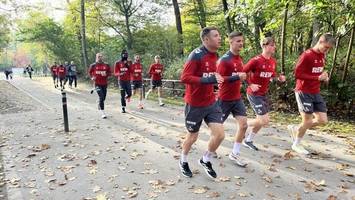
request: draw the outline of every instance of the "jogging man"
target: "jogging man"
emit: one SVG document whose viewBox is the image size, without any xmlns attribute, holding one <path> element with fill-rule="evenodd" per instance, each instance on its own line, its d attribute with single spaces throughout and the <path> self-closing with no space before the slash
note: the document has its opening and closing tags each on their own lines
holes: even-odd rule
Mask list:
<svg viewBox="0 0 355 200">
<path fill-rule="evenodd" d="M 89 75 L 94 82 L 95 86 L 95 88 L 99 97 L 99 101 L 98 108 L 101 112 L 101 117 L 106 120 L 106 115 L 104 111 L 104 102 L 106 98 L 107 90 L 108 78 L 111 74 L 111 69 L 109 65 L 103 62 L 103 56 L 101 53 L 97 53 L 96 56 L 96 62 L 90 65 L 89 70 Z"/>
<path fill-rule="evenodd" d="M 30 64 L 26 67 L 26 70 L 30 78 L 31 80 L 32 78 L 32 72 L 34 71 Z"/>
<path fill-rule="evenodd" d="M 240 93 L 241 81 L 246 80 L 246 73 L 243 72 L 243 63 L 242 59 L 239 54 L 243 47 L 244 40 L 242 33 L 238 32 L 233 32 L 228 35 L 229 40 L 230 50 L 221 57 L 217 63 L 217 71 L 224 79 L 224 81 L 219 87 L 218 95 L 223 114 L 223 120 L 224 122 L 231 113 L 235 119 L 236 124 L 239 128 L 235 135 L 235 140 L 232 151 L 229 155 L 229 159 L 235 162 L 239 166 L 244 167 L 248 164 L 240 157 L 240 150 L 241 144 L 245 136 L 245 133 L 247 129 L 247 118 L 246 109 Z"/>
<path fill-rule="evenodd" d="M 69 70 L 70 66 L 68 62 L 66 61 L 65 60 L 64 67 L 66 68 L 66 72 L 64 84 L 65 86 L 66 84 L 70 79 Z"/>
<path fill-rule="evenodd" d="M 129 103 L 132 95 L 131 88 L 130 75 L 130 71 L 131 61 L 128 60 L 128 52 L 124 49 L 121 54 L 121 59 L 122 60 L 116 61 L 114 69 L 114 75 L 117 77 L 120 89 L 121 97 L 121 99 L 122 113 L 126 113 L 126 98 Z"/>
<path fill-rule="evenodd" d="M 326 104 L 323 98 L 320 94 L 320 88 L 321 82 L 329 82 L 328 72 L 324 71 L 325 59 L 325 55 L 335 42 L 334 37 L 330 34 L 326 33 L 321 35 L 317 43 L 314 47 L 307 50 L 301 54 L 296 65 L 295 70 L 296 85 L 295 90 L 296 101 L 297 101 L 299 111 L 303 121 L 298 125 L 289 125 L 288 128 L 291 134 L 293 141 L 292 149 L 299 154 L 310 154 L 301 144 L 301 141 L 307 130 L 316 126 L 327 124 L 327 109 Z"/>
<path fill-rule="evenodd" d="M 186 103 L 185 108 L 185 125 L 188 131 L 188 132 L 182 145 L 182 152 L 179 164 L 182 175 L 186 177 L 192 177 L 192 173 L 188 165 L 187 156 L 192 146 L 198 138 L 199 130 L 203 120 L 211 130 L 211 134 L 207 150 L 198 162 L 203 168 L 209 177 L 215 178 L 218 176 L 212 167 L 211 158 L 216 150 L 224 139 L 224 132 L 222 122 L 222 113 L 221 109 L 216 101 L 216 97 L 214 93 L 214 84 L 219 83 L 220 85 L 224 81 L 223 77 L 216 72 L 216 63 L 218 58 L 217 51 L 221 44 L 221 37 L 218 31 L 215 27 L 204 27 L 200 33 L 200 37 L 202 41 L 202 46 L 192 51 L 184 65 L 184 68 L 181 77 L 181 81 L 185 84 L 186 90 L 184 99 Z"/>
<path fill-rule="evenodd" d="M 68 69 L 69 81 L 69 87 L 72 88 L 72 85 L 74 81 L 74 83 L 75 89 L 77 86 L 77 68 L 75 64 L 74 65 L 74 61 L 71 61 L 71 62 Z"/>
<path fill-rule="evenodd" d="M 146 95 L 146 97 L 147 99 L 149 95 L 153 90 L 157 89 L 158 99 L 160 107 L 165 105 L 162 101 L 162 97 L 161 99 L 162 93 L 162 78 L 164 66 L 160 63 L 160 57 L 161 56 L 157 55 L 154 57 L 155 63 L 151 64 L 149 71 L 149 74 L 151 78 L 151 90 L 150 88 Z"/>
<path fill-rule="evenodd" d="M 251 121 L 248 125 L 252 127 L 251 131 L 248 135 L 243 141 L 243 145 L 257 151 L 258 149 L 253 143 L 253 139 L 262 127 L 268 125 L 270 120 L 268 113 L 269 111 L 269 106 L 267 102 L 267 94 L 270 82 L 273 78 L 277 76 L 276 69 L 276 60 L 272 57 L 275 52 L 276 46 L 273 37 L 267 37 L 262 40 L 261 44 L 262 50 L 262 54 L 254 57 L 243 67 L 243 71 L 248 74 L 248 79 L 247 97 L 257 117 Z M 278 78 L 278 81 L 285 82 L 285 76 L 281 74 Z"/>
<path fill-rule="evenodd" d="M 58 79 L 60 83 L 60 87 L 61 89 L 65 89 L 65 82 L 66 74 L 67 74 L 65 66 L 64 67 L 61 63 L 57 68 L 57 73 Z"/>
<path fill-rule="evenodd" d="M 133 95 L 137 94 L 138 92 L 139 98 L 139 102 L 138 107 L 139 109 L 143 109 L 143 105 L 142 98 L 143 100 L 142 87 L 143 82 L 142 77 L 142 66 L 140 62 L 140 57 L 137 53 L 134 58 L 135 59 L 133 64 L 131 66 L 131 79 L 133 87 Z"/>
<path fill-rule="evenodd" d="M 52 65 L 50 69 L 53 80 L 53 83 L 56 89 L 58 86 L 58 81 L 57 66 L 58 68 L 57 62 L 54 62 L 54 63 L 53 67 Z"/>
<path fill-rule="evenodd" d="M 12 75 L 13 73 L 12 68 L 8 68 L 4 70 L 4 73 L 6 77 L 6 80 L 9 80 L 9 78 L 12 79 Z"/>
</svg>

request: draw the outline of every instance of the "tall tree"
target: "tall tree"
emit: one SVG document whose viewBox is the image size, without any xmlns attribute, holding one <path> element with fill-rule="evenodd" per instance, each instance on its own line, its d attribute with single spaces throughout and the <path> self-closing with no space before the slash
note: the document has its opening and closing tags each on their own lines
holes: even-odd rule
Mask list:
<svg viewBox="0 0 355 200">
<path fill-rule="evenodd" d="M 83 65 L 86 67 L 88 67 L 88 57 L 87 53 L 86 38 L 86 31 L 85 14 L 85 0 L 81 0 L 80 12 L 81 20 L 81 42 L 82 54 L 83 58 L 82 59 L 83 61 Z"/>
<path fill-rule="evenodd" d="M 172 0 L 173 5 L 174 9 L 175 19 L 176 23 L 176 27 L 178 34 L 178 42 L 180 46 L 180 53 L 179 51 L 180 56 L 182 56 L 184 55 L 183 40 L 183 32 L 181 20 L 181 17 L 179 5 L 177 0 Z"/>
<path fill-rule="evenodd" d="M 232 31 L 231 21 L 229 15 L 228 3 L 227 0 L 222 0 L 224 15 L 225 15 L 225 19 L 228 33 L 231 33 Z"/>
<path fill-rule="evenodd" d="M 202 28 L 206 27 L 207 22 L 206 21 L 206 15 L 205 4 L 203 0 L 194 0 L 196 8 L 197 14 L 199 21 L 200 27 Z"/>
<path fill-rule="evenodd" d="M 354 39 L 355 25 L 352 27 L 351 34 L 349 41 L 349 44 L 346 56 L 346 60 L 345 62 L 342 78 L 342 83 L 345 83 L 347 75 L 348 75 L 348 68 L 351 54 L 352 50 L 353 43 Z"/>
<path fill-rule="evenodd" d="M 285 5 L 284 11 L 284 15 L 282 27 L 281 44 L 281 50 L 280 54 L 281 58 L 281 72 L 284 73 L 285 73 L 285 57 L 286 35 L 286 31 L 287 19 L 289 3 L 288 0 Z"/>
</svg>

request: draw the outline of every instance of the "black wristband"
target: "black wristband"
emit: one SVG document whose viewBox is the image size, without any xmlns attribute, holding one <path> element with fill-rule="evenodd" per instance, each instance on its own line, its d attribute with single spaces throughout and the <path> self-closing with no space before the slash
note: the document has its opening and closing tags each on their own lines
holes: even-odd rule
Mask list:
<svg viewBox="0 0 355 200">
<path fill-rule="evenodd" d="M 233 76 L 229 76 L 227 80 L 229 81 L 227 82 L 233 82 L 239 80 L 240 80 L 240 79 L 239 75 L 231 75 Z"/>
<path fill-rule="evenodd" d="M 200 82 L 203 84 L 212 84 L 217 83 L 217 79 L 216 79 L 215 75 L 212 75 L 208 77 L 201 77 Z"/>
</svg>

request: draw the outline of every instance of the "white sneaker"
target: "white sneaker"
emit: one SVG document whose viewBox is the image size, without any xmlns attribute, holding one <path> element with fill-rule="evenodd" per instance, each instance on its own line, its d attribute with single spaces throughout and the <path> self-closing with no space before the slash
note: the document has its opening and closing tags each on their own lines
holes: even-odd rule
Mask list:
<svg viewBox="0 0 355 200">
<path fill-rule="evenodd" d="M 294 142 L 296 138 L 298 130 L 297 129 L 297 125 L 288 125 L 287 128 L 289 132 L 292 139 L 292 142 Z"/>
<path fill-rule="evenodd" d="M 292 150 L 293 150 L 298 153 L 301 154 L 307 155 L 309 154 L 309 150 L 308 152 L 301 144 L 293 144 L 292 146 Z"/>
<path fill-rule="evenodd" d="M 106 119 L 107 117 L 104 111 L 105 110 L 101 110 L 101 112 L 102 116 L 101 114 L 102 119 Z"/>
<path fill-rule="evenodd" d="M 247 165 L 248 164 L 244 161 L 245 160 L 241 158 L 239 154 L 236 155 L 232 153 L 230 153 L 228 157 L 230 157 L 228 158 L 239 166 L 242 167 L 246 167 Z"/>
</svg>

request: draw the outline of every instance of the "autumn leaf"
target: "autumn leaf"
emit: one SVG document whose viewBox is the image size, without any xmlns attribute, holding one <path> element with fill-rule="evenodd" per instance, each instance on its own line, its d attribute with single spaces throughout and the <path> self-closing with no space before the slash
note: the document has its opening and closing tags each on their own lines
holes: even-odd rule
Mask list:
<svg viewBox="0 0 355 200">
<path fill-rule="evenodd" d="M 205 193 L 210 189 L 206 186 L 202 186 L 204 187 L 199 187 L 194 190 L 193 193 L 197 194 L 201 194 Z"/>
<path fill-rule="evenodd" d="M 327 200 L 337 200 L 337 197 L 333 195 L 329 195 L 331 196 L 328 196 Z"/>
<path fill-rule="evenodd" d="M 284 160 L 289 160 L 293 158 L 294 156 L 291 151 L 286 152 L 283 156 Z"/>
<path fill-rule="evenodd" d="M 224 177 L 220 177 L 218 180 L 222 182 L 228 182 L 232 179 L 231 178 L 226 176 Z"/>
<path fill-rule="evenodd" d="M 209 194 L 205 196 L 208 198 L 215 198 L 220 197 L 220 194 L 217 192 L 212 192 Z"/>
<path fill-rule="evenodd" d="M 96 200 L 107 200 L 106 194 L 100 194 L 96 196 Z"/>
</svg>

